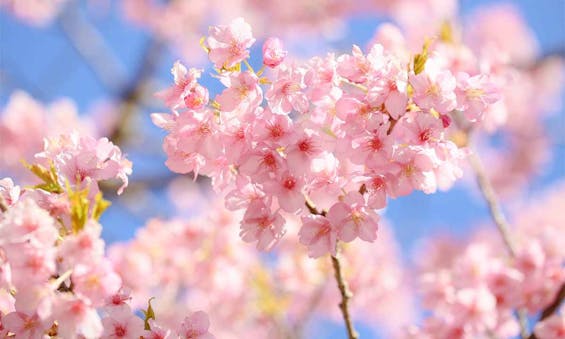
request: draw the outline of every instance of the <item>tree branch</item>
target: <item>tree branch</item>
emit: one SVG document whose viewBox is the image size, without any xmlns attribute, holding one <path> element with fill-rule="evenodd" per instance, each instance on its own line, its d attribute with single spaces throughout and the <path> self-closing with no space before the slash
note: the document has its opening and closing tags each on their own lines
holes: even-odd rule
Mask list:
<svg viewBox="0 0 565 339">
<path fill-rule="evenodd" d="M 544 320 L 554 314 L 559 308 L 561 304 L 565 298 L 565 283 L 563 283 L 560 288 L 555 297 L 552 303 L 545 308 L 542 312 L 542 313 L 538 322 L 540 322 Z M 539 338 L 533 333 L 527 338 L 530 339 L 537 339 Z"/>
<path fill-rule="evenodd" d="M 114 143 L 119 144 L 123 142 L 129 135 L 129 128 L 133 118 L 139 109 L 139 105 L 147 91 L 146 89 L 150 79 L 158 65 L 163 49 L 163 44 L 152 38 L 147 44 L 143 58 L 134 77 L 129 83 L 118 95 L 120 102 L 120 114 L 119 119 L 109 137 Z"/>
<path fill-rule="evenodd" d="M 78 4 L 70 3 L 64 10 L 59 17 L 59 24 L 66 38 L 77 53 L 83 58 L 104 87 L 114 94 L 125 85 L 125 72 L 118 58 L 111 53 L 111 49 L 106 42 L 100 32 L 83 17 L 78 8 Z"/>
<path fill-rule="evenodd" d="M 358 333 L 355 331 L 349 310 L 348 303 L 352 296 L 346 281 L 344 280 L 342 268 L 340 260 L 338 256 L 331 255 L 332 264 L 337 285 L 341 295 L 341 301 L 339 305 L 346 327 L 349 339 L 358 339 Z M 326 216 L 327 212 L 323 210 L 319 211 L 312 202 L 309 197 L 305 196 L 305 204 L 311 214 L 317 215 Z"/>
<path fill-rule="evenodd" d="M 343 273 L 340 260 L 338 256 L 332 256 L 331 257 L 335 275 L 335 277 L 341 296 L 341 301 L 339 305 L 346 327 L 349 339 L 358 339 L 358 334 L 354 328 L 350 313 L 349 312 L 348 303 L 352 296 L 347 284 L 343 277 Z"/>
<path fill-rule="evenodd" d="M 510 233 L 508 223 L 503 213 L 492 185 L 485 171 L 481 161 L 475 150 L 471 149 L 471 153 L 469 157 L 469 161 L 475 173 L 476 179 L 482 195 L 488 206 L 491 217 L 495 224 L 500 234 L 511 257 L 515 258 L 516 254 L 516 248 Z"/>
</svg>

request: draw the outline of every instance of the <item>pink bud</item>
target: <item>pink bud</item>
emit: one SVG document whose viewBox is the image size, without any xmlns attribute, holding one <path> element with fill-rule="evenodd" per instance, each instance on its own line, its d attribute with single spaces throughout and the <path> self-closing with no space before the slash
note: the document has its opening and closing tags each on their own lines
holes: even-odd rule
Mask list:
<svg viewBox="0 0 565 339">
<path fill-rule="evenodd" d="M 440 115 L 440 118 L 442 122 L 442 124 L 444 128 L 448 128 L 449 127 L 451 123 L 451 119 L 448 115 L 444 114 L 445 115 Z"/>
<path fill-rule="evenodd" d="M 263 46 L 263 63 L 267 66 L 273 68 L 278 66 L 283 61 L 286 56 L 288 52 L 283 49 L 283 45 L 280 39 L 272 37 L 269 37 L 265 42 Z"/>
</svg>

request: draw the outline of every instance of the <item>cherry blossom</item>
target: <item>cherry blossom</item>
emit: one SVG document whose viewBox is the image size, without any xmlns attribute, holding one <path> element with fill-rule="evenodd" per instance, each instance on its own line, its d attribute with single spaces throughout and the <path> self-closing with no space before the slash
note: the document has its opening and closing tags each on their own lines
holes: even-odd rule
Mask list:
<svg viewBox="0 0 565 339">
<path fill-rule="evenodd" d="M 212 26 L 209 31 L 209 36 L 206 42 L 209 49 L 209 57 L 216 67 L 220 69 L 225 68 L 230 68 L 250 56 L 248 50 L 255 41 L 252 34 L 250 25 L 245 22 L 243 18 L 237 18 L 228 25 Z"/>
</svg>

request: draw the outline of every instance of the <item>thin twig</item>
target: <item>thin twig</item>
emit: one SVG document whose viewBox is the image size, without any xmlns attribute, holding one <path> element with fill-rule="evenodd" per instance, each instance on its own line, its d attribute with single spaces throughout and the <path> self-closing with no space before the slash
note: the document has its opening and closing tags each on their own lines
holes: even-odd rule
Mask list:
<svg viewBox="0 0 565 339">
<path fill-rule="evenodd" d="M 305 327 L 312 315 L 315 311 L 323 297 L 326 285 L 325 283 L 318 287 L 313 295 L 309 300 L 308 305 L 305 311 L 300 316 L 298 321 L 293 328 L 293 332 L 297 338 L 302 338 Z"/>
<path fill-rule="evenodd" d="M 64 35 L 68 40 L 73 48 L 86 62 L 87 66 L 91 68 L 96 77 L 99 79 L 103 86 L 113 93 L 117 93 L 119 89 L 123 87 L 126 79 L 124 69 L 118 58 L 111 53 L 112 50 L 105 40 L 100 32 L 87 20 L 81 14 L 77 4 L 69 4 L 59 17 L 59 23 Z"/>
<path fill-rule="evenodd" d="M 512 258 L 516 258 L 516 248 L 511 235 L 509 225 L 499 203 L 495 192 L 491 182 L 486 173 L 483 165 L 476 151 L 471 149 L 471 153 L 469 157 L 469 161 L 475 173 L 476 179 L 481 192 L 488 206 L 491 217 L 495 224 L 504 243 L 507 250 Z M 525 310 L 519 309 L 517 312 L 520 329 L 520 335 L 522 339 L 528 338 L 527 321 L 527 316 Z"/>
<path fill-rule="evenodd" d="M 511 257 L 516 258 L 516 249 L 509 230 L 509 225 L 503 213 L 492 185 L 485 171 L 482 163 L 475 150 L 471 150 L 471 153 L 469 157 L 469 161 L 475 173 L 476 179 L 483 197 L 487 203 L 490 214 L 500 234 Z"/>
<path fill-rule="evenodd" d="M 499 203 L 493 186 L 485 170 L 481 160 L 477 152 L 473 149 L 471 145 L 467 145 L 470 151 L 469 161 L 474 173 L 480 190 L 488 206 L 491 217 L 495 224 L 509 254 L 512 258 L 516 258 L 516 248 L 510 233 L 510 228 L 505 216 Z M 463 119 L 461 112 L 457 111 L 452 111 L 454 120 L 460 130 L 466 134 L 468 139 L 472 132 L 472 126 Z M 522 339 L 528 338 L 528 325 L 526 311 L 520 308 L 517 312 L 520 329 L 520 335 Z"/>
<path fill-rule="evenodd" d="M 346 327 L 348 335 L 348 339 L 356 339 L 359 337 L 357 332 L 355 331 L 349 310 L 348 303 L 352 296 L 346 281 L 344 280 L 342 268 L 340 260 L 338 256 L 331 255 L 333 270 L 334 268 L 334 274 L 341 296 L 341 300 L 339 305 Z M 327 212 L 323 210 L 319 211 L 308 197 L 305 197 L 305 204 L 311 214 L 317 215 L 326 216 Z"/>
<path fill-rule="evenodd" d="M 129 132 L 128 128 L 131 127 L 132 121 L 136 113 L 140 110 L 139 103 L 142 102 L 147 92 L 147 87 L 159 63 L 164 47 L 161 42 L 151 39 L 146 46 L 142 61 L 140 63 L 134 77 L 124 89 L 120 92 L 118 96 L 121 103 L 120 108 L 120 114 L 114 130 L 110 134 L 110 140 L 117 144 L 120 144 L 129 137 Z"/>
<path fill-rule="evenodd" d="M 331 257 L 335 275 L 335 277 L 341 296 L 341 301 L 339 305 L 346 327 L 349 339 L 356 339 L 359 337 L 357 332 L 355 331 L 349 310 L 348 303 L 352 296 L 347 284 L 344 279 L 340 260 L 338 256 L 332 256 Z"/>
</svg>

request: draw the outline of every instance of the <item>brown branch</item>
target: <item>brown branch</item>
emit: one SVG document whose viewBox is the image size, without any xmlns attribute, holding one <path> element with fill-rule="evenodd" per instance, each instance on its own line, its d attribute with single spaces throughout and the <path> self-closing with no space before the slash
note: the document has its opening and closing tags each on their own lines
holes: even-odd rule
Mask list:
<svg viewBox="0 0 565 339">
<path fill-rule="evenodd" d="M 116 93 L 125 83 L 125 74 L 123 66 L 117 57 L 111 53 L 111 48 L 107 43 L 102 35 L 89 21 L 85 19 L 77 4 L 70 3 L 59 17 L 59 24 L 65 36 L 75 51 L 85 60 L 87 65 L 102 84 L 106 88 L 111 92 Z"/>
<path fill-rule="evenodd" d="M 561 304 L 565 298 L 565 283 L 563 283 L 560 288 L 555 297 L 552 303 L 549 305 L 543 310 L 538 322 L 540 322 L 544 320 L 554 314 L 559 308 Z M 539 338 L 533 333 L 527 338 L 530 339 L 537 339 Z"/>
<path fill-rule="evenodd" d="M 0 211 L 2 212 L 6 212 L 8 208 L 3 197 L 0 194 Z"/>
<path fill-rule="evenodd" d="M 563 283 L 560 288 L 553 302 L 544 309 L 540 318 L 540 322 L 541 321 L 549 317 L 557 311 L 560 305 L 565 298 L 565 283 Z"/>
<path fill-rule="evenodd" d="M 335 275 L 335 277 L 341 296 L 341 301 L 339 305 L 346 327 L 349 339 L 356 339 L 359 337 L 357 332 L 355 331 L 349 310 L 348 303 L 352 296 L 347 284 L 344 279 L 340 260 L 338 256 L 332 256 L 331 257 Z"/>
<path fill-rule="evenodd" d="M 130 135 L 132 119 L 140 109 L 139 104 L 144 98 L 147 92 L 149 81 L 157 67 L 163 50 L 163 45 L 159 41 L 152 39 L 147 44 L 143 58 L 134 77 L 124 89 L 119 93 L 118 97 L 120 101 L 120 112 L 119 119 L 109 137 L 115 144 L 120 144 L 127 139 Z"/>
</svg>

